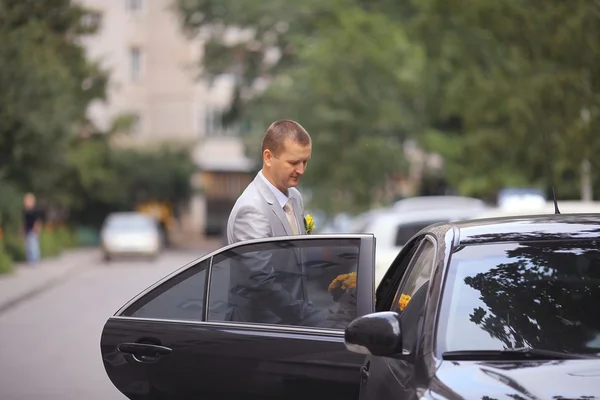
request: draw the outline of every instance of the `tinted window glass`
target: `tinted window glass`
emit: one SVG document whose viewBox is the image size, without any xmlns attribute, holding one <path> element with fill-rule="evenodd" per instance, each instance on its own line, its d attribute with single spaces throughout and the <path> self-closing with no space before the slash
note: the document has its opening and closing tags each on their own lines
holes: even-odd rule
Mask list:
<svg viewBox="0 0 600 400">
<path fill-rule="evenodd" d="M 123 312 L 123 316 L 146 318 L 167 319 L 201 321 L 203 312 L 206 276 L 206 273 L 209 263 L 208 259 L 182 272 L 159 286 L 141 298 L 129 307 Z"/>
<path fill-rule="evenodd" d="M 419 222 L 402 224 L 398 225 L 396 233 L 395 245 L 400 247 L 405 245 L 410 239 L 420 231 L 426 227 L 433 224 L 440 222 L 445 222 L 448 220 L 434 220 L 430 221 L 423 221 Z"/>
<path fill-rule="evenodd" d="M 398 288 L 403 278 L 406 273 L 410 263 L 419 246 L 423 239 L 421 236 L 408 243 L 403 248 L 388 270 L 378 286 L 376 292 L 376 312 L 389 311 L 392 307 L 393 302 L 397 294 Z"/>
<path fill-rule="evenodd" d="M 564 352 L 583 353 L 600 353 L 600 241 L 546 241 L 531 243 L 510 243 L 470 246 L 462 248 L 453 255 L 443 299 L 443 311 L 441 315 L 438 339 L 440 351 L 461 350 L 498 350 L 524 346 Z"/>
<path fill-rule="evenodd" d="M 424 240 L 421 246 L 417 252 L 409 272 L 397 291 L 396 297 L 392 305 L 392 311 L 397 311 L 400 315 L 403 338 L 403 348 L 410 352 L 416 342 L 420 319 L 423 314 L 423 308 L 426 299 L 427 285 L 434 264 L 435 256 L 435 247 L 430 240 Z"/>
<path fill-rule="evenodd" d="M 356 316 L 356 286 L 360 239 L 325 239 L 321 240 L 303 240 L 281 241 L 241 246 L 214 257 L 209 300 L 209 320 L 248 323 L 270 324 L 342 329 Z"/>
<path fill-rule="evenodd" d="M 430 240 L 424 240 L 422 245 L 415 256 L 415 260 L 408 275 L 400 287 L 396 296 L 396 300 L 392 306 L 392 311 L 403 311 L 408 303 L 408 301 L 429 279 L 434 262 L 435 256 L 435 248 L 433 244 Z"/>
</svg>

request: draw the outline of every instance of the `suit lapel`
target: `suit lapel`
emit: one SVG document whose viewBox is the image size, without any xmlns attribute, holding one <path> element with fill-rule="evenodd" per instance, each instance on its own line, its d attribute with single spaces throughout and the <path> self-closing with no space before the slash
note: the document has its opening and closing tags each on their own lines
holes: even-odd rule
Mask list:
<svg viewBox="0 0 600 400">
<path fill-rule="evenodd" d="M 280 205 L 275 196 L 271 190 L 262 179 L 261 177 L 257 175 L 254 181 L 258 188 L 260 193 L 270 206 L 272 210 L 278 218 L 282 224 L 284 230 L 288 236 L 292 236 L 293 234 L 292 228 L 289 223 L 286 215 L 283 209 Z M 295 201 L 294 204 L 294 209 L 296 209 L 295 206 Z"/>
<path fill-rule="evenodd" d="M 277 216 L 281 222 L 285 230 L 286 234 L 290 236 L 294 235 L 292 228 L 289 222 L 286 214 L 282 207 L 281 208 L 279 204 L 280 203 L 276 202 L 272 204 L 271 205 L 273 211 Z"/>
</svg>

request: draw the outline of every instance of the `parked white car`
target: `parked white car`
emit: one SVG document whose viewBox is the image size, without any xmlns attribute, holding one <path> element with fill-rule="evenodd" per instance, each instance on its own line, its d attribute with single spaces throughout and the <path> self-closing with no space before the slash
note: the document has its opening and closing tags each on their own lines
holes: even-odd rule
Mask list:
<svg viewBox="0 0 600 400">
<path fill-rule="evenodd" d="M 157 221 L 152 217 L 148 215 L 136 212 L 119 212 L 109 214 L 105 220 L 101 230 L 101 246 L 105 262 L 116 256 L 143 256 L 153 258 L 159 255 L 162 248 L 162 235 Z"/>
<path fill-rule="evenodd" d="M 352 233 L 372 233 L 376 239 L 375 283 L 378 285 L 388 268 L 406 243 L 417 233 L 422 229 L 432 224 L 458 220 L 470 219 L 474 215 L 482 211 L 476 208 L 432 208 L 404 212 L 391 208 L 384 211 L 380 210 L 370 215 L 363 227 Z"/>
<path fill-rule="evenodd" d="M 483 200 L 476 198 L 464 196 L 444 195 L 437 196 L 417 196 L 405 198 L 394 203 L 393 210 L 404 212 L 437 209 L 465 209 L 484 210 L 488 208 L 488 207 Z"/>
<path fill-rule="evenodd" d="M 474 215 L 471 219 L 478 219 L 502 217 L 530 216 L 550 214 L 554 214 L 555 210 L 553 201 L 547 201 L 542 205 L 535 207 L 528 205 L 507 209 L 500 207 L 490 208 Z M 596 201 L 589 202 L 579 201 L 558 201 L 559 212 L 566 214 L 583 214 L 592 213 L 596 214 L 600 213 L 600 202 Z"/>
</svg>

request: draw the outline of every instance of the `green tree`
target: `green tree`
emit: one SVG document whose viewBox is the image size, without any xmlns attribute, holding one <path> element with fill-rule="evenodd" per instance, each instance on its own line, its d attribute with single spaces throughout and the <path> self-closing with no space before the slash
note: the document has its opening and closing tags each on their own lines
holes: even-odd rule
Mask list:
<svg viewBox="0 0 600 400">
<path fill-rule="evenodd" d="M 60 167 L 70 138 L 76 134 L 90 101 L 104 96 L 106 76 L 97 65 L 88 61 L 83 48 L 78 42 L 81 37 L 93 33 L 97 27 L 94 21 L 95 13 L 73 4 L 67 0 L 55 0 L 47 3 L 29 0 L 1 0 L 0 5 L 0 58 L 3 64 L 0 73 L 0 176 L 16 184 L 23 189 L 34 189 L 39 193 L 50 192 L 57 184 L 55 169 Z"/>
<path fill-rule="evenodd" d="M 465 194 L 492 195 L 500 186 L 529 184 L 544 187 L 549 185 L 542 135 L 547 135 L 553 166 L 563 185 L 559 186 L 565 196 L 576 197 L 578 193 L 578 173 L 582 160 L 589 159 L 598 164 L 594 156 L 600 152 L 600 98 L 599 94 L 600 74 L 600 15 L 597 3 L 585 1 L 568 2 L 535 0 L 523 1 L 504 0 L 492 2 L 480 0 L 458 1 L 428 0 L 412 2 L 417 11 L 410 26 L 427 52 L 427 109 L 430 129 L 422 135 L 422 143 L 446 156 L 447 178 Z"/>
<path fill-rule="evenodd" d="M 361 211 L 381 199 L 389 178 L 404 171 L 406 166 L 401 141 L 418 125 L 414 110 L 419 107 L 419 87 L 424 56 L 419 47 L 412 45 L 403 29 L 380 11 L 363 7 L 363 2 L 341 0 L 332 2 L 313 2 L 283 3 L 275 1 L 258 2 L 204 1 L 179 3 L 185 26 L 197 30 L 219 27 L 207 43 L 203 60 L 203 69 L 209 74 L 234 73 L 238 78 L 229 118 L 252 121 L 255 129 L 248 139 L 248 149 L 253 156 L 259 157 L 260 136 L 271 121 L 283 118 L 297 119 L 310 132 L 313 139 L 313 156 L 303 183 L 313 191 L 313 206 L 329 211 Z M 248 39 L 236 44 L 229 44 L 222 38 L 226 27 L 248 30 Z M 266 91 L 256 87 L 265 80 L 268 84 Z"/>
<path fill-rule="evenodd" d="M 71 219 L 81 224 L 98 227 L 110 211 L 128 211 L 134 209 L 136 205 L 149 201 L 169 202 L 175 208 L 182 205 L 191 195 L 191 177 L 195 167 L 188 150 L 177 146 L 164 146 L 154 149 L 134 149 L 111 146 L 110 135 L 96 134 L 73 145 L 68 158 L 68 167 L 64 180 L 69 183 L 60 194 Z M 61 203 L 56 198 L 55 204 Z"/>
<path fill-rule="evenodd" d="M 327 22 L 316 26 L 316 38 L 298 49 L 296 65 L 279 74 L 269 87 L 248 109 L 248 115 L 266 124 L 283 116 L 301 121 L 313 137 L 313 155 L 304 183 L 313 190 L 315 204 L 327 211 L 360 211 L 372 206 L 380 197 L 389 179 L 406 169 L 402 142 L 417 125 L 414 109 L 418 106 L 418 91 L 423 60 L 421 50 L 411 44 L 403 31 L 384 15 L 354 7 L 345 9 Z M 253 140 L 256 147 L 260 141 L 256 136 Z"/>
<path fill-rule="evenodd" d="M 170 203 L 177 207 L 189 198 L 192 192 L 190 180 L 192 175 L 195 170 L 195 166 L 191 159 L 188 149 L 175 145 L 171 145 L 149 150 L 141 150 L 123 149 L 115 151 L 116 171 L 121 179 L 119 184 L 127 186 L 130 197 L 126 200 L 130 206 L 149 201 L 157 201 Z"/>
</svg>

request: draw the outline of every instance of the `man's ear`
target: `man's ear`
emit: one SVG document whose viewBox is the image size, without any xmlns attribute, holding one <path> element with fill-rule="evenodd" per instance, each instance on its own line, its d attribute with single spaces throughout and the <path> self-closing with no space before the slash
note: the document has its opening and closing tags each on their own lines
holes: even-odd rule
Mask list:
<svg viewBox="0 0 600 400">
<path fill-rule="evenodd" d="M 269 149 L 265 149 L 263 152 L 263 162 L 267 167 L 271 167 L 273 155 Z"/>
</svg>

